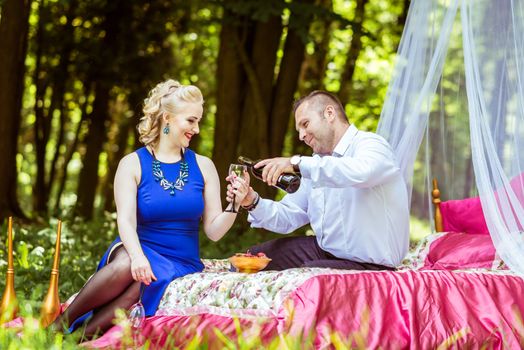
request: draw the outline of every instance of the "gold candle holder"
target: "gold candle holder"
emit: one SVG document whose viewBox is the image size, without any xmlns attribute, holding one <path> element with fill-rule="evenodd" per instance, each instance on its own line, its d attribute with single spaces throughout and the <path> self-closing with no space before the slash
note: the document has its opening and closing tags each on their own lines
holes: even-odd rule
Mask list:
<svg viewBox="0 0 524 350">
<path fill-rule="evenodd" d="M 50 284 L 48 290 L 47 294 L 44 300 L 41 308 L 40 317 L 40 324 L 42 327 L 46 327 L 52 323 L 56 319 L 60 313 L 60 303 L 58 291 L 59 264 L 60 254 L 61 221 L 59 219 L 57 229 L 57 233 L 53 266 L 51 272 Z"/>
<path fill-rule="evenodd" d="M 12 217 L 9 217 L 8 222 L 8 264 L 7 269 L 5 290 L 2 299 L 0 306 L 0 322 L 3 323 L 10 321 L 15 318 L 18 312 L 18 300 L 17 300 L 14 288 L 14 275 L 13 256 L 12 233 Z"/>
</svg>

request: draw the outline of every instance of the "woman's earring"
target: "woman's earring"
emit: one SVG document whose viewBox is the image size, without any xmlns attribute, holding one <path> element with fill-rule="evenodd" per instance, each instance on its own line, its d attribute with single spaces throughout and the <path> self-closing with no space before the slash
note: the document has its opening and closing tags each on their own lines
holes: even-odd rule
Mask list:
<svg viewBox="0 0 524 350">
<path fill-rule="evenodd" d="M 164 128 L 163 127 L 163 132 L 165 135 L 169 134 L 170 130 L 169 124 L 168 122 Z"/>
</svg>

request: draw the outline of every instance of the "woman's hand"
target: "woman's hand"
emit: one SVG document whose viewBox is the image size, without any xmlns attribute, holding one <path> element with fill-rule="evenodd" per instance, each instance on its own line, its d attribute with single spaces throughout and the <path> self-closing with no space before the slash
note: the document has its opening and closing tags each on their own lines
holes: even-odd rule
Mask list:
<svg viewBox="0 0 524 350">
<path fill-rule="evenodd" d="M 233 196 L 235 196 L 235 206 L 236 206 L 235 210 L 239 209 L 240 205 L 242 205 L 245 198 L 248 193 L 254 190 L 249 186 L 250 180 L 249 172 L 245 171 L 243 177 L 243 178 L 236 176 L 232 174 L 225 179 L 230 182 L 227 187 L 226 199 L 230 204 L 233 200 Z"/>
<path fill-rule="evenodd" d="M 138 282 L 144 283 L 145 285 L 149 285 L 153 280 L 156 281 L 157 279 L 152 270 L 149 262 L 145 255 L 140 255 L 131 259 L 131 271 L 133 279 Z"/>
</svg>

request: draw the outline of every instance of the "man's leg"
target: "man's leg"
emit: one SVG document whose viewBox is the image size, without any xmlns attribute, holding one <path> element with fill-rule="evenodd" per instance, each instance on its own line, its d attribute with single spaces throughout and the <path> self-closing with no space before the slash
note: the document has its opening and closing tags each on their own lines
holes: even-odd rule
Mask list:
<svg viewBox="0 0 524 350">
<path fill-rule="evenodd" d="M 252 247 L 248 250 L 253 254 L 261 252 L 265 253 L 272 260 L 264 270 L 282 270 L 290 268 L 302 267 L 309 261 L 324 259 L 326 258 L 325 253 L 319 247 L 316 241 L 316 237 L 310 236 L 304 237 L 289 237 L 272 240 Z"/>
<path fill-rule="evenodd" d="M 304 267 L 314 267 L 329 268 L 351 270 L 396 270 L 391 267 L 374 264 L 357 262 L 349 260 L 334 258 L 313 260 L 304 263 Z"/>
</svg>

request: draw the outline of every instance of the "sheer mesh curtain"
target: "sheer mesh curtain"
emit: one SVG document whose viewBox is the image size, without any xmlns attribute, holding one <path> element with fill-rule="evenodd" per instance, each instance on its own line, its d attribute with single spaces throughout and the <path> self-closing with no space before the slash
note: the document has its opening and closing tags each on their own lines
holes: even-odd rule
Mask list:
<svg viewBox="0 0 524 350">
<path fill-rule="evenodd" d="M 470 192 L 471 167 L 473 163 L 474 176 L 488 226 L 498 252 L 511 269 L 524 274 L 524 241 L 521 233 L 524 219 L 523 167 L 524 161 L 524 70 L 524 0 L 412 0 L 407 22 L 401 41 L 393 74 L 377 131 L 390 142 L 396 153 L 407 184 L 408 193 L 412 193 L 413 181 L 425 182 L 425 196 L 431 192 L 427 189 L 434 172 L 447 186 L 442 192 L 457 199 L 466 197 Z M 416 185 L 414 194 L 421 192 Z M 428 198 L 425 206 L 431 209 Z M 424 148 L 420 148 L 425 136 Z M 417 204 L 412 210 L 419 210 Z M 417 168 L 413 174 L 415 163 Z"/>
<path fill-rule="evenodd" d="M 524 79 L 524 14 L 523 1 L 499 0 L 469 0 L 463 2 L 461 6 L 466 78 L 470 124 L 471 144 L 476 181 L 485 217 L 491 236 L 499 254 L 509 267 L 520 274 L 524 274 L 524 241 L 522 231 L 524 220 L 523 169 L 524 159 Z"/>
<path fill-rule="evenodd" d="M 452 1 L 442 5 L 442 1 L 415 0 L 411 3 L 406 24 L 399 47 L 392 79 L 389 85 L 387 95 L 381 115 L 377 131 L 389 141 L 395 152 L 407 184 L 409 194 L 411 195 L 413 169 L 418 150 L 424 136 L 436 89 L 441 76 L 451 33 L 458 6 L 458 1 Z"/>
</svg>

